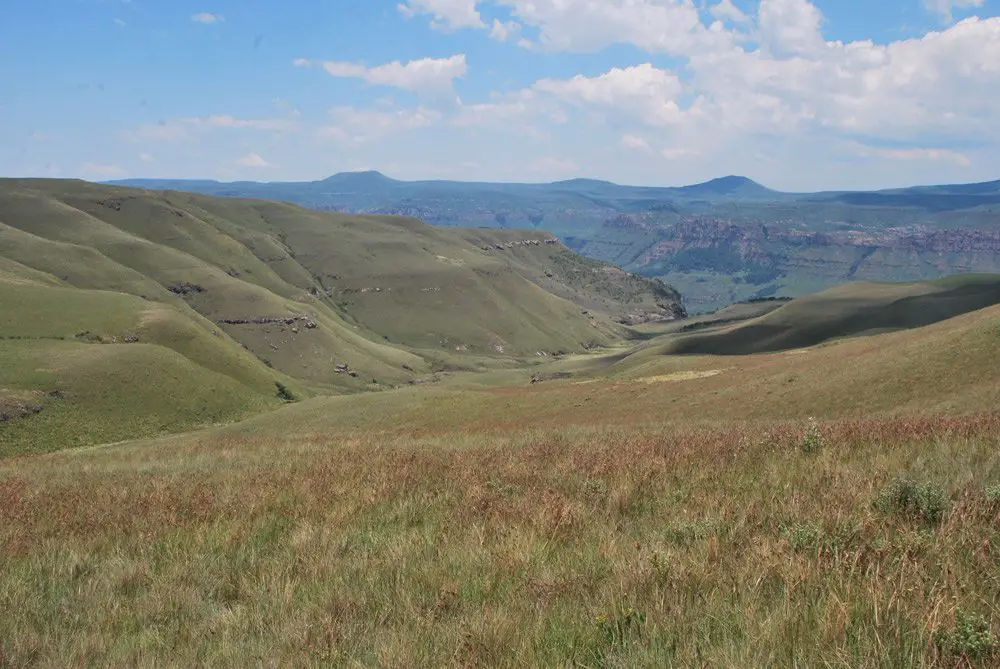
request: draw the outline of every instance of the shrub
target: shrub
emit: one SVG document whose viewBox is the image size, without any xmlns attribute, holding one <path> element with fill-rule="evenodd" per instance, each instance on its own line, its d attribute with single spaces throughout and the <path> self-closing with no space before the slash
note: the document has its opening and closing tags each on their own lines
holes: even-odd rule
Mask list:
<svg viewBox="0 0 1000 669">
<path fill-rule="evenodd" d="M 819 451 L 823 446 L 823 438 L 818 423 L 814 418 L 810 418 L 806 432 L 802 440 L 801 447 L 804 453 L 814 453 Z"/>
<path fill-rule="evenodd" d="M 1000 485 L 988 487 L 985 491 L 985 496 L 987 501 L 991 503 L 995 503 L 1000 502 Z"/>
<path fill-rule="evenodd" d="M 951 630 L 939 630 L 935 635 L 936 643 L 942 652 L 953 657 L 965 658 L 969 660 L 979 660 L 997 656 L 1000 645 L 991 630 L 988 622 L 984 616 L 970 613 L 958 609 L 956 613 L 956 627 Z"/>
<path fill-rule="evenodd" d="M 281 399 L 288 402 L 292 402 L 296 401 L 296 398 L 292 392 L 285 385 L 280 382 L 275 382 L 277 396 Z"/>
<path fill-rule="evenodd" d="M 929 483 L 921 483 L 908 479 L 895 479 L 886 489 L 882 490 L 875 502 L 875 506 L 879 511 L 889 514 L 896 514 L 916 518 L 930 524 L 939 524 L 948 508 L 948 501 L 944 489 Z"/>
</svg>

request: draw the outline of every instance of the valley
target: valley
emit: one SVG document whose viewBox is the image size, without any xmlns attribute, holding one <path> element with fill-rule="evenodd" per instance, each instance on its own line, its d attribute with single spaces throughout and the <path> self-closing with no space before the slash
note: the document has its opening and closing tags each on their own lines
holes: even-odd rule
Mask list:
<svg viewBox="0 0 1000 669">
<path fill-rule="evenodd" d="M 586 179 L 540 184 L 469 183 L 448 181 L 401 182 L 375 172 L 337 174 L 322 181 L 295 183 L 224 183 L 209 181 L 127 180 L 126 185 L 184 190 L 214 195 L 280 199 L 317 209 L 412 216 L 438 226 L 545 229 L 585 256 L 610 262 L 643 276 L 658 277 L 679 289 L 692 313 L 711 311 L 741 300 L 771 296 L 797 297 L 850 281 L 912 281 L 937 278 L 960 272 L 997 272 L 1000 243 L 1000 182 L 922 187 L 872 192 L 782 193 L 735 175 L 686 187 L 633 187 Z"/>
<path fill-rule="evenodd" d="M 761 297 L 689 317 L 681 294 L 668 284 L 579 256 L 548 233 L 535 230 L 435 228 L 412 218 L 321 212 L 278 203 L 58 181 L 0 181 L 0 618 L 0 665 L 40 667 L 270 664 L 341 666 L 993 666 L 999 653 L 994 579 L 1000 475 L 1000 274 L 968 273 L 922 282 L 851 282 L 796 299 Z"/>
</svg>

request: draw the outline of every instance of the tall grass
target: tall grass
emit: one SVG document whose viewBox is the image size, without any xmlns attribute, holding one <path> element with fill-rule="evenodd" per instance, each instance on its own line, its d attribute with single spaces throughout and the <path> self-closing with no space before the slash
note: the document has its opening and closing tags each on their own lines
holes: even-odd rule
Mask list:
<svg viewBox="0 0 1000 669">
<path fill-rule="evenodd" d="M 993 645 L 982 643 L 1000 619 L 996 579 L 997 507 L 983 492 L 1000 479 L 1000 414 L 971 417 L 874 419 L 822 423 L 823 449 L 806 455 L 800 447 L 809 423 L 734 423 L 722 428 L 661 427 L 524 429 L 495 434 L 457 431 L 424 437 L 346 434 L 312 438 L 198 435 L 131 447 L 105 448 L 11 461 L 0 465 L 0 662 L 11 666 L 314 665 L 365 666 L 719 666 L 993 666 Z M 874 508 L 880 492 L 900 477 L 931 482 L 945 491 L 950 505 L 936 526 Z"/>
</svg>

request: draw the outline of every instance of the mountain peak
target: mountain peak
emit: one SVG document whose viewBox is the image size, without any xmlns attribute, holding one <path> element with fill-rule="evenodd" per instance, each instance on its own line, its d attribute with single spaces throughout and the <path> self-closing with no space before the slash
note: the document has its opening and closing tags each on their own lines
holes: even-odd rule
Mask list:
<svg viewBox="0 0 1000 669">
<path fill-rule="evenodd" d="M 730 175 L 683 188 L 683 190 L 699 193 L 721 195 L 733 195 L 748 196 L 769 194 L 774 192 L 746 176 Z"/>
<path fill-rule="evenodd" d="M 393 183 L 396 181 L 390 178 L 378 171 L 374 170 L 368 170 L 366 171 L 359 171 L 341 172 L 333 175 L 323 180 L 324 183 L 348 183 L 372 185 Z"/>
</svg>

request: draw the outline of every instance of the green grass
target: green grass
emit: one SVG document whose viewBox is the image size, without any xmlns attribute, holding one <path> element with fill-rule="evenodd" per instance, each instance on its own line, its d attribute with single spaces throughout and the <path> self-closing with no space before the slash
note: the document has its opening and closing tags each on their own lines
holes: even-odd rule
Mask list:
<svg viewBox="0 0 1000 669">
<path fill-rule="evenodd" d="M 176 421 L 168 420 L 169 406 L 147 407 L 152 415 L 147 426 L 140 405 L 124 403 L 140 413 L 124 414 L 114 430 L 84 421 L 68 433 L 69 417 L 55 433 L 54 419 L 26 419 L 6 431 L 5 452 L 150 435 L 153 423 L 166 429 L 183 429 L 213 417 L 236 417 L 275 398 L 275 383 L 283 383 L 295 397 L 386 389 L 454 369 L 504 370 L 542 354 L 581 351 L 587 346 L 614 346 L 629 334 L 613 320 L 635 309 L 657 309 L 680 298 L 669 288 L 581 258 L 556 245 L 525 245 L 486 252 L 482 245 L 548 239 L 548 234 L 531 231 L 476 232 L 437 229 L 411 219 L 351 216 L 310 211 L 281 203 L 217 198 L 103 186 L 78 181 L 0 180 L 0 341 L 31 341 L 13 350 L 32 360 L 44 357 L 53 341 L 122 343 L 125 339 L 164 347 L 181 356 L 191 378 L 220 374 L 241 386 L 226 400 L 211 401 L 199 414 L 178 403 Z M 49 393 L 57 384 L 83 384 L 73 364 L 41 382 L 24 380 L 26 366 L 13 362 L 0 372 L 0 400 L 23 401 L 17 393 Z M 129 362 L 149 367 L 133 371 L 151 381 L 149 400 L 156 401 L 156 385 L 167 351 Z M 85 415 L 97 389 L 45 410 L 46 417 L 68 411 L 70 404 Z M 310 321 L 251 323 L 224 322 L 293 316 Z M 126 364 L 107 351 L 99 359 L 111 369 Z M 159 399 L 169 403 L 179 396 L 174 388 L 164 387 Z M 87 368 L 93 379 L 115 379 L 114 374 Z M 347 363 L 353 375 L 337 369 Z"/>
<path fill-rule="evenodd" d="M 668 342 L 663 350 L 671 353 L 737 355 L 808 347 L 830 339 L 923 326 L 1000 303 L 1000 275 L 962 275 L 940 281 L 906 284 L 849 284 L 793 301 L 759 318 L 724 329 L 687 335 Z"/>
</svg>

